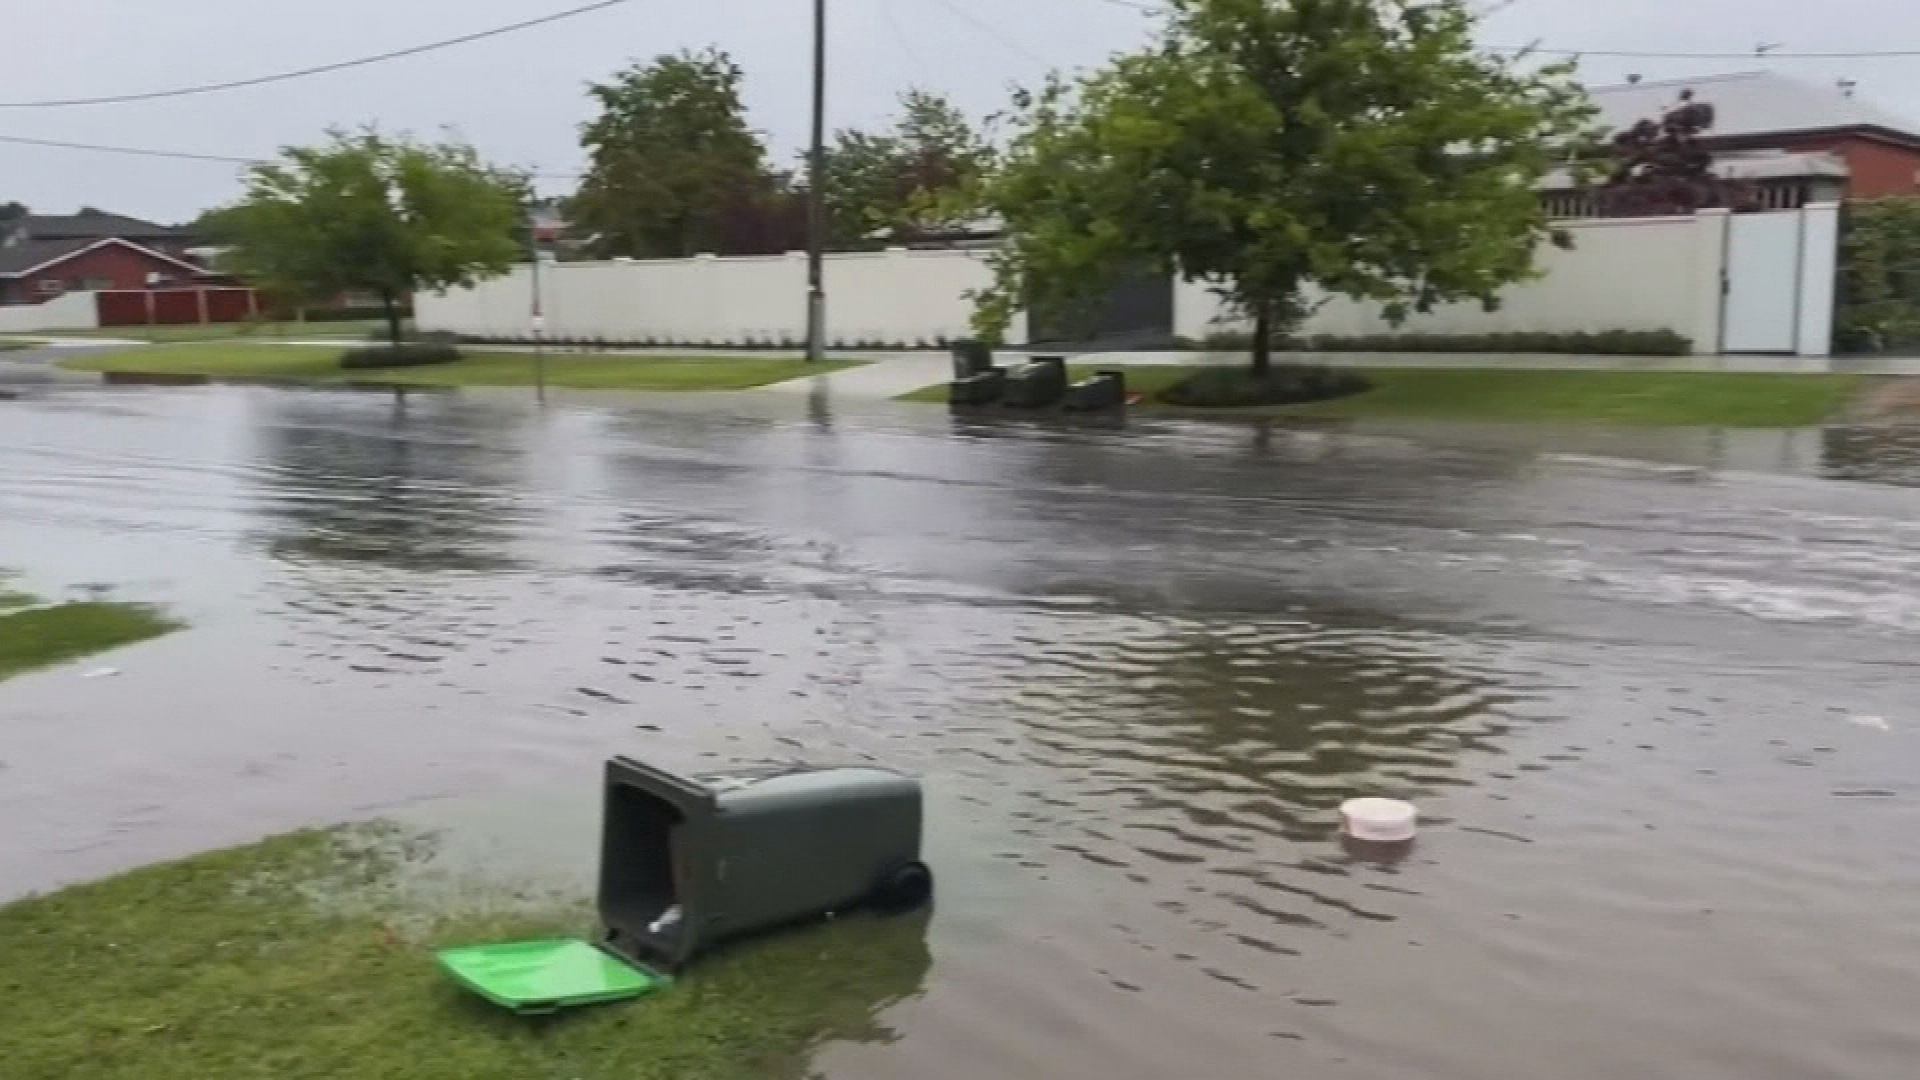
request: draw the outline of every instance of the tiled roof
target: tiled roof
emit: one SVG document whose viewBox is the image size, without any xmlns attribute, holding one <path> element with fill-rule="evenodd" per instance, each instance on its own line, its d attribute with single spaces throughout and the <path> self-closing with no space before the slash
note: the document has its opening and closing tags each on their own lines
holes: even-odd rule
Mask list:
<svg viewBox="0 0 1920 1080">
<path fill-rule="evenodd" d="M 81 238 L 72 240 L 30 241 L 0 248 L 0 276 L 15 276 L 39 266 L 86 249 L 99 241 L 91 239 Z"/>
<path fill-rule="evenodd" d="M 172 238 L 183 234 L 180 229 L 118 214 L 102 212 L 92 212 L 72 215 L 27 215 L 16 224 L 30 237 L 40 239 L 91 239 L 121 238 L 136 240 L 148 240 Z"/>
<path fill-rule="evenodd" d="M 1693 89 L 1696 100 L 1712 105 L 1717 115 L 1709 136 L 1721 138 L 1860 127 L 1882 128 L 1920 139 L 1920 123 L 1846 94 L 1838 85 L 1813 83 L 1772 72 L 1763 71 L 1590 88 L 1589 95 L 1601 111 L 1600 120 L 1614 130 L 1623 129 L 1643 119 L 1658 119 L 1664 109 L 1678 102 L 1682 90 Z"/>
</svg>

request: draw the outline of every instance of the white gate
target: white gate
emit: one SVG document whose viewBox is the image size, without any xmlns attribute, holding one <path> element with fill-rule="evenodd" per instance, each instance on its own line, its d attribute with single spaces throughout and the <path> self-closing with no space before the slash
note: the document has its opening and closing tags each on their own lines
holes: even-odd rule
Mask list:
<svg viewBox="0 0 1920 1080">
<path fill-rule="evenodd" d="M 1726 287 L 1722 349 L 1727 353 L 1795 353 L 1797 344 L 1802 233 L 1801 212 L 1732 214 L 1729 223 L 1725 269 Z"/>
</svg>

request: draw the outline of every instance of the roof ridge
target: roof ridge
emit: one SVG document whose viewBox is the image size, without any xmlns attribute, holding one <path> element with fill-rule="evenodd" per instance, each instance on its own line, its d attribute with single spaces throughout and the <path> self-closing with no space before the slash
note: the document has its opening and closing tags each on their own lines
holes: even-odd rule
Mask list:
<svg viewBox="0 0 1920 1080">
<path fill-rule="evenodd" d="M 130 248 L 156 258 L 202 274 L 208 273 L 205 268 L 137 241 L 121 237 L 106 237 L 98 238 L 77 237 L 40 241 L 33 241 L 0 250 L 0 256 L 12 256 L 12 261 L 24 263 L 19 270 L 0 270 L 0 277 L 16 278 L 59 263 L 104 246 L 115 245 Z M 30 263 L 25 262 L 28 256 L 38 260 Z"/>
<path fill-rule="evenodd" d="M 1722 82 L 1766 77 L 1791 78 L 1776 72 L 1760 69 L 1746 71 L 1632 82 L 1621 82 L 1589 87 L 1589 93 L 1616 90 L 1632 90 L 1668 86 L 1686 86 L 1705 83 Z"/>
</svg>

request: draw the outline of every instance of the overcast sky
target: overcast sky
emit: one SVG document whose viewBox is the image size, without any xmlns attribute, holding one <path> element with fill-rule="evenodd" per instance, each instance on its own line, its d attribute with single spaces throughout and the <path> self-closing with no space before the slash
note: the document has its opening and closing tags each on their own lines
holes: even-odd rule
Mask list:
<svg viewBox="0 0 1920 1080">
<path fill-rule="evenodd" d="M 454 129 L 496 161 L 555 171 L 578 169 L 577 125 L 589 115 L 583 84 L 662 52 L 717 43 L 744 65 L 749 111 L 782 162 L 790 162 L 807 129 L 809 0 L 636 0 L 625 6 L 457 49 L 289 83 L 175 100 L 88 108 L 0 109 L 0 135 L 251 157 L 317 138 L 328 126 L 368 124 L 425 135 Z M 330 62 L 495 26 L 577 5 L 581 0 L 333 0 L 316 6 L 233 0 L 0 0 L 0 102 L 147 91 Z M 1111 0 L 830 0 L 830 126 L 871 124 L 887 116 L 897 92 L 913 84 L 945 92 L 976 116 L 1004 105 L 1010 84 L 1035 82 L 1050 67 L 1083 67 L 1144 40 L 1152 18 Z M 1487 21 L 1482 40 L 1593 49 L 1748 51 L 1761 41 L 1800 51 L 1920 48 L 1920 4 L 1897 0 L 1515 0 Z M 234 166 L 0 144 L 0 201 L 18 199 L 43 212 L 69 212 L 84 204 L 167 221 L 185 219 L 238 193 Z M 1920 121 L 1920 60 L 1772 61 L 1770 67 L 1818 81 L 1854 77 L 1861 97 Z M 1592 83 L 1754 69 L 1762 61 L 1592 60 L 1582 70 Z"/>
</svg>

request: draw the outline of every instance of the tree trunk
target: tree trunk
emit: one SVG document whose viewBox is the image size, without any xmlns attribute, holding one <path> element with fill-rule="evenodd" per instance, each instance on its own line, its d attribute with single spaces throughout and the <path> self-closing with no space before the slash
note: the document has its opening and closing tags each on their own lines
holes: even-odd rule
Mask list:
<svg viewBox="0 0 1920 1080">
<path fill-rule="evenodd" d="M 392 289 L 382 288 L 381 293 L 382 303 L 388 330 L 390 344 L 397 348 L 401 343 L 401 322 L 395 295 Z"/>
<path fill-rule="evenodd" d="M 1271 305 L 1263 300 L 1254 307 L 1254 327 L 1252 345 L 1252 373 L 1257 378 L 1264 378 L 1269 374 L 1271 367 Z"/>
</svg>

